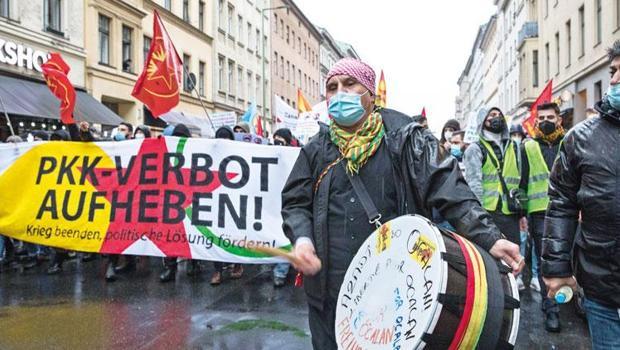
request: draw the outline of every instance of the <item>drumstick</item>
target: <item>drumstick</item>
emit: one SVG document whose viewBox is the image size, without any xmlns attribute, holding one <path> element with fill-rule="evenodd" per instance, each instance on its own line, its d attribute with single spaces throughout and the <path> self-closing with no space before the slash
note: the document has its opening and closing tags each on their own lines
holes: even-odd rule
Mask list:
<svg viewBox="0 0 620 350">
<path fill-rule="evenodd" d="M 300 262 L 298 258 L 293 254 L 292 253 L 282 249 L 262 246 L 263 247 L 257 247 L 251 248 L 251 250 L 256 252 L 284 258 L 290 262 L 295 265 L 299 265 Z"/>
</svg>

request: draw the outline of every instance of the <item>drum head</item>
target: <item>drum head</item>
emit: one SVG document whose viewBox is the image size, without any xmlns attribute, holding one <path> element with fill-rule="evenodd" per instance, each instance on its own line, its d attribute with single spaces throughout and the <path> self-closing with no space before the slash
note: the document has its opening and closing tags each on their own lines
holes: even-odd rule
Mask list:
<svg viewBox="0 0 620 350">
<path fill-rule="evenodd" d="M 388 347 L 395 349 L 411 349 L 422 348 L 424 344 L 421 338 L 426 333 L 431 333 L 437 322 L 442 306 L 437 300 L 439 293 L 445 293 L 447 281 L 447 263 L 442 260 L 441 254 L 446 251 L 440 231 L 429 221 L 421 216 L 406 215 L 386 223 L 370 235 L 355 256 L 348 269 L 341 287 L 337 303 L 335 329 L 338 346 L 343 349 L 384 349 Z"/>
</svg>

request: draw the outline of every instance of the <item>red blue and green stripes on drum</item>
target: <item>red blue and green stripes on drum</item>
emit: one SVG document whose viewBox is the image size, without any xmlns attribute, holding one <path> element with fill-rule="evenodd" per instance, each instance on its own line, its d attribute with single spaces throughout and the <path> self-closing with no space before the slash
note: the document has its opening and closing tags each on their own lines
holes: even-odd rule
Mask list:
<svg viewBox="0 0 620 350">
<path fill-rule="evenodd" d="M 464 256 L 466 265 L 467 277 L 465 303 L 463 315 L 449 349 L 472 349 L 476 348 L 482 332 L 486 317 L 488 302 L 488 291 L 486 271 L 482 257 L 475 246 L 470 242 L 454 233 L 454 237 L 458 243 Z"/>
</svg>

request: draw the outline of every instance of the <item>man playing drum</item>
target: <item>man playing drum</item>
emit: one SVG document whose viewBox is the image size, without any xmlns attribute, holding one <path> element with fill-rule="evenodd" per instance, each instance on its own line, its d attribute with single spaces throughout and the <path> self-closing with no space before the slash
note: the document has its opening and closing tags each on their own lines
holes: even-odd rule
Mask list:
<svg viewBox="0 0 620 350">
<path fill-rule="evenodd" d="M 438 164 L 437 157 L 438 145 L 436 139 L 425 129 L 405 115 L 394 110 L 377 108 L 374 104 L 375 73 L 371 67 L 361 61 L 345 58 L 336 63 L 327 75 L 326 94 L 331 121 L 329 125 L 321 125 L 319 133 L 302 149 L 283 191 L 283 230 L 294 245 L 294 252 L 297 262 L 295 268 L 305 274 L 304 287 L 309 301 L 309 320 L 314 349 L 337 349 L 334 329 L 336 302 L 343 279 L 351 261 L 362 244 L 375 229 L 377 223 L 387 221 L 402 215 L 414 213 L 429 217 L 431 208 L 437 208 L 441 214 L 460 233 L 508 264 L 518 272 L 524 263 L 518 246 L 504 239 L 487 212 L 483 209 L 463 178 L 454 158 Z"/>
</svg>

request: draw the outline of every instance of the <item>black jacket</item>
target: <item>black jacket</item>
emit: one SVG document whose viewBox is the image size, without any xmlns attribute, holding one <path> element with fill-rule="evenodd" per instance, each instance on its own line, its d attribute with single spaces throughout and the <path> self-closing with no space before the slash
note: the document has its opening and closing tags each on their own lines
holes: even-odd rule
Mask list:
<svg viewBox="0 0 620 350">
<path fill-rule="evenodd" d="M 608 306 L 620 308 L 620 251 L 618 242 L 620 237 L 620 112 L 612 109 L 607 103 L 600 102 L 595 106 L 601 117 L 587 120 L 574 127 L 565 137 L 550 176 L 549 196 L 551 201 L 546 214 L 543 242 L 542 272 L 545 277 L 564 277 L 575 275 L 578 281 L 585 291 L 586 296 Z M 581 229 L 576 236 L 579 212 L 581 212 Z"/>
<path fill-rule="evenodd" d="M 415 213 L 430 217 L 431 208 L 435 207 L 459 232 L 465 235 L 488 251 L 500 237 L 500 233 L 467 185 L 455 159 L 451 158 L 439 164 L 437 160 L 437 141 L 432 134 L 403 114 L 389 109 L 383 109 L 381 113 L 386 130 L 385 141 L 388 147 L 391 163 L 385 166 L 393 166 L 398 179 L 397 190 L 398 214 Z M 321 309 L 326 296 L 326 286 L 328 263 L 327 200 L 329 196 L 331 171 L 322 180 L 315 195 L 313 190 L 314 184 L 325 167 L 338 156 L 335 145 L 330 140 L 328 127 L 322 124 L 319 132 L 301 151 L 282 192 L 282 204 L 283 228 L 286 235 L 294 244 L 299 237 L 308 237 L 313 241 L 317 254 L 324 266 L 317 275 L 305 278 L 304 285 L 310 303 Z"/>
</svg>

